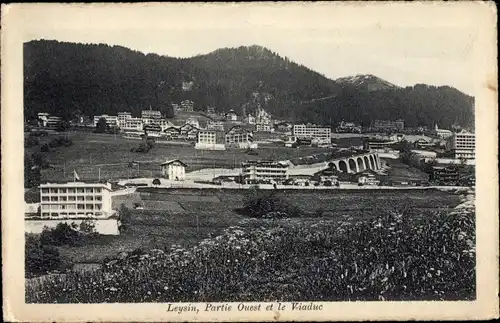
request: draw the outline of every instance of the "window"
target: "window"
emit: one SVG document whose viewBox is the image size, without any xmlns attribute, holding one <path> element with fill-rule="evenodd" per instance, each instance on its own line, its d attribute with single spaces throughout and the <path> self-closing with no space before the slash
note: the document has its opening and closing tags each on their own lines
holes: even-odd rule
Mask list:
<svg viewBox="0 0 500 323">
<path fill-rule="evenodd" d="M 58 213 L 51 213 L 51 217 L 58 217 Z"/>
<path fill-rule="evenodd" d="M 69 196 L 68 199 L 68 201 L 75 201 L 76 199 L 76 197 L 74 196 Z"/>
<path fill-rule="evenodd" d="M 78 188 L 77 191 L 77 193 L 84 193 L 84 189 L 82 188 Z"/>
<path fill-rule="evenodd" d="M 84 196 L 77 196 L 77 201 L 84 201 Z"/>
<path fill-rule="evenodd" d="M 51 205 L 42 205 L 42 210 L 46 210 L 50 208 L 48 207 Z"/>
<path fill-rule="evenodd" d="M 44 213 L 46 212 L 42 213 L 42 217 L 48 217 L 49 215 L 49 213 Z"/>
<path fill-rule="evenodd" d="M 80 209 L 85 209 L 85 204 L 77 204 L 77 209 L 82 210 Z"/>
<path fill-rule="evenodd" d="M 91 188 L 86 188 L 85 191 L 87 193 L 93 193 L 93 189 Z"/>
<path fill-rule="evenodd" d="M 58 189 L 56 188 L 51 188 L 50 191 L 50 193 L 57 193 L 58 191 Z"/>
<path fill-rule="evenodd" d="M 47 194 L 45 193 L 49 193 L 49 189 L 47 188 L 42 188 L 41 192 L 42 190 L 42 193 Z"/>
<path fill-rule="evenodd" d="M 94 205 L 92 204 L 86 204 L 86 209 L 93 210 L 94 209 Z"/>
<path fill-rule="evenodd" d="M 49 197 L 47 196 L 43 196 L 42 199 L 42 201 L 49 201 Z"/>
<path fill-rule="evenodd" d="M 95 204 L 95 209 L 97 210 L 101 210 L 102 208 L 102 204 Z"/>
<path fill-rule="evenodd" d="M 64 217 L 68 215 L 67 213 L 61 213 L 60 215 Z"/>
<path fill-rule="evenodd" d="M 96 196 L 95 199 L 97 201 L 102 201 L 102 196 Z"/>
<path fill-rule="evenodd" d="M 86 198 L 86 201 L 93 201 L 94 199 L 94 197 L 90 195 L 86 196 L 85 200 Z"/>
<path fill-rule="evenodd" d="M 67 191 L 66 188 L 61 188 L 60 190 L 59 188 L 59 193 L 64 193 L 64 195 Z"/>
<path fill-rule="evenodd" d="M 95 193 L 101 193 L 102 189 L 100 188 L 95 188 Z"/>
<path fill-rule="evenodd" d="M 66 196 L 62 196 L 61 198 L 60 196 L 60 201 L 67 201 L 67 197 Z"/>
<path fill-rule="evenodd" d="M 68 191 L 68 193 L 73 193 L 74 195 L 75 191 L 75 188 L 69 188 Z"/>
<path fill-rule="evenodd" d="M 53 202 L 57 202 L 58 201 L 58 197 L 54 197 L 54 196 L 49 199 Z"/>
</svg>

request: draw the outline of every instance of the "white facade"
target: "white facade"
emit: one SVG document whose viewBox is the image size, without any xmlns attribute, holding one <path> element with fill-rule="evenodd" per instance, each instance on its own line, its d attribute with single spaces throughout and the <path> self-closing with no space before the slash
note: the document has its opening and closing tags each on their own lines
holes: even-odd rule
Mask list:
<svg viewBox="0 0 500 323">
<path fill-rule="evenodd" d="M 144 119 L 158 119 L 162 117 L 161 114 L 161 112 L 156 110 L 151 110 L 151 109 L 149 110 L 145 110 L 141 111 L 141 118 Z"/>
<path fill-rule="evenodd" d="M 467 159 L 475 159 L 475 133 L 469 133 L 463 132 L 461 133 L 455 133 L 448 139 L 447 143 L 448 149 L 454 153 L 454 157 L 458 159 L 464 158 Z"/>
<path fill-rule="evenodd" d="M 139 132 L 143 130 L 144 124 L 142 119 L 140 118 L 128 118 L 122 123 L 120 125 L 121 130 L 125 132 L 132 131 L 137 131 Z"/>
<path fill-rule="evenodd" d="M 243 172 L 243 176 L 246 182 L 257 181 L 272 181 L 277 182 L 286 180 L 289 176 L 288 171 L 288 164 L 272 161 L 247 161 L 242 164 Z"/>
<path fill-rule="evenodd" d="M 172 180 L 181 181 L 185 180 L 185 169 L 186 165 L 182 162 L 178 160 L 172 160 L 168 161 L 165 161 L 167 162 L 161 164 L 161 172 L 163 176 L 167 179 Z"/>
<path fill-rule="evenodd" d="M 119 126 L 118 116 L 112 116 L 105 114 L 102 115 L 98 116 L 94 116 L 94 127 L 96 127 L 100 119 L 103 118 L 106 120 L 107 125 L 111 127 L 115 127 Z"/>
<path fill-rule="evenodd" d="M 452 136 L 453 134 L 453 132 L 449 130 L 443 129 L 439 129 L 437 124 L 435 125 L 435 129 L 434 131 L 437 136 L 441 138 L 448 138 Z"/>
<path fill-rule="evenodd" d="M 195 149 L 212 150 L 225 150 L 225 145 L 223 141 L 223 133 L 212 130 L 199 130 L 197 137 L 197 141 L 195 145 Z"/>
<path fill-rule="evenodd" d="M 223 122 L 219 121 L 211 121 L 207 123 L 207 129 L 210 130 L 215 130 L 224 131 L 224 126 Z"/>
<path fill-rule="evenodd" d="M 180 107 L 182 111 L 187 112 L 193 112 L 194 108 L 194 102 L 190 100 L 185 100 L 181 102 Z"/>
<path fill-rule="evenodd" d="M 40 185 L 40 205 L 42 218 L 71 218 L 88 217 L 105 218 L 112 215 L 111 202 L 111 184 L 90 183 L 76 182 L 69 182 L 67 183 L 49 183 Z"/>
<path fill-rule="evenodd" d="M 132 118 L 132 114 L 129 112 L 118 112 L 118 117 L 117 115 L 118 120 L 118 124 L 120 127 L 126 123 L 124 122 L 128 119 Z"/>
<path fill-rule="evenodd" d="M 293 136 L 300 138 L 308 138 L 312 139 L 314 138 L 318 140 L 318 142 L 331 142 L 331 128 L 322 126 L 312 125 L 297 124 L 293 126 Z"/>
</svg>

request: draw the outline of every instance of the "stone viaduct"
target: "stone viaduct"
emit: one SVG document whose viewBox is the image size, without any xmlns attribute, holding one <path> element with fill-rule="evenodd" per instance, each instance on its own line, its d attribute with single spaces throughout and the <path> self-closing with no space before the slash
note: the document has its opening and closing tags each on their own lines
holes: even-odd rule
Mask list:
<svg viewBox="0 0 500 323">
<path fill-rule="evenodd" d="M 368 169 L 375 170 L 379 170 L 381 167 L 380 158 L 377 153 L 369 152 L 371 153 L 364 153 L 351 156 L 347 157 L 340 157 L 329 161 L 328 164 L 331 165 L 333 164 L 333 168 L 343 172 L 352 173 L 358 173 Z"/>
</svg>

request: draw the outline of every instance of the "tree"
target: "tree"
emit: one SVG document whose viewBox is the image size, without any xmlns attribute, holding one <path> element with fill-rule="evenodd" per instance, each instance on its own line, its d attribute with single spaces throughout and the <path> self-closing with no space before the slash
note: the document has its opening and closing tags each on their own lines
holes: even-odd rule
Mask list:
<svg viewBox="0 0 500 323">
<path fill-rule="evenodd" d="M 152 183 L 153 185 L 157 185 L 156 186 L 161 184 L 161 183 L 160 179 L 156 178 L 155 178 Z"/>
<path fill-rule="evenodd" d="M 58 269 L 61 263 L 61 261 L 58 250 L 54 247 L 49 245 L 42 244 L 40 238 L 35 235 L 31 234 L 26 234 L 25 245 L 25 270 L 28 275 L 33 275 L 44 274 L 48 271 Z"/>
<path fill-rule="evenodd" d="M 98 133 L 106 133 L 108 129 L 108 125 L 105 118 L 100 118 L 97 123 L 96 126 L 95 132 Z"/>
</svg>

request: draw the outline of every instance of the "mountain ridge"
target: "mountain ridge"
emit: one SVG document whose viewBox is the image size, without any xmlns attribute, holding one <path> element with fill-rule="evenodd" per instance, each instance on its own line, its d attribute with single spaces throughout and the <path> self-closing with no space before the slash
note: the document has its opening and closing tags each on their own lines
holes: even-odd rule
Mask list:
<svg viewBox="0 0 500 323">
<path fill-rule="evenodd" d="M 261 106 L 277 118 L 287 118 L 294 121 L 323 123 L 355 118 L 364 115 L 374 119 L 383 117 L 386 112 L 378 111 L 365 102 L 371 100 L 365 94 L 371 92 L 378 100 L 392 102 L 395 96 L 406 95 L 396 91 L 410 91 L 390 83 L 375 76 L 370 77 L 371 82 L 377 79 L 377 88 L 351 82 L 333 80 L 305 66 L 299 64 L 265 47 L 257 45 L 223 48 L 188 58 L 178 58 L 150 53 L 146 54 L 117 45 L 111 46 L 104 44 L 80 44 L 50 40 L 39 40 L 24 43 L 24 58 L 25 114 L 30 115 L 42 111 L 69 115 L 79 112 L 90 115 L 130 111 L 135 115 L 140 114 L 140 110 L 152 106 L 161 110 L 188 98 L 195 102 L 195 110 L 203 110 L 208 106 L 215 106 L 218 112 L 234 109 L 238 113 L 249 106 Z M 441 115 L 433 116 L 433 110 L 439 109 L 435 102 L 453 102 L 457 106 L 444 108 L 459 123 L 470 123 L 470 118 L 473 114 L 473 98 L 466 95 L 448 92 L 441 89 L 437 92 L 420 86 L 420 95 L 430 107 L 420 114 L 431 113 L 431 119 L 444 119 Z M 319 103 L 312 110 L 303 111 L 308 102 Z M 411 123 L 430 122 L 427 118 L 416 117 Z M 189 90 L 183 90 L 182 82 L 194 82 Z M 351 113 L 340 105 L 354 106 L 355 113 Z M 436 98 L 443 95 L 450 98 L 441 100 Z M 326 102 L 335 102 L 325 107 Z"/>
</svg>

